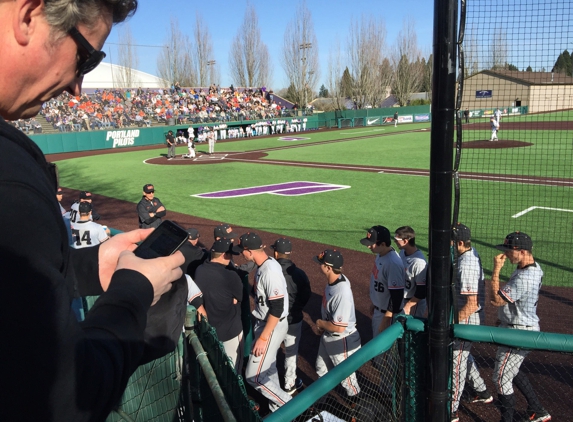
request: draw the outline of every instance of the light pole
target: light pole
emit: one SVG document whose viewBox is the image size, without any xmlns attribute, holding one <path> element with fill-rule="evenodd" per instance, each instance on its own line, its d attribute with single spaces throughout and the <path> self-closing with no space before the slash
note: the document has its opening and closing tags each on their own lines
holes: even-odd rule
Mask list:
<svg viewBox="0 0 573 422">
<path fill-rule="evenodd" d="M 302 52 L 303 57 L 301 58 L 303 65 L 302 73 L 303 79 L 304 100 L 305 104 L 303 106 L 304 109 L 306 106 L 306 80 L 307 76 L 306 67 L 306 50 L 310 48 L 312 48 L 312 43 L 303 43 L 299 45 L 299 49 L 303 51 Z"/>
<path fill-rule="evenodd" d="M 216 63 L 216 61 L 214 60 L 209 60 L 208 62 L 207 60 L 207 65 L 209 68 L 209 84 L 210 86 L 213 82 L 213 72 L 214 68 L 213 67 Z"/>
</svg>

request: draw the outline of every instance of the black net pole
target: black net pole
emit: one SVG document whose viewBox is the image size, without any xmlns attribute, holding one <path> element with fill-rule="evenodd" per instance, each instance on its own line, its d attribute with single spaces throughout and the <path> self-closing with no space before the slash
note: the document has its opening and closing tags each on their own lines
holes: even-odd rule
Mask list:
<svg viewBox="0 0 573 422">
<path fill-rule="evenodd" d="M 429 268 L 428 278 L 430 290 L 429 313 L 429 401 L 427 421 L 441 422 L 450 420 L 449 398 L 450 358 L 451 360 L 450 339 L 451 296 L 450 292 L 451 270 L 450 245 L 452 192 L 453 156 L 453 144 L 455 111 L 457 30 L 458 5 L 456 0 L 435 0 L 434 11 L 432 115 L 430 171 Z"/>
</svg>

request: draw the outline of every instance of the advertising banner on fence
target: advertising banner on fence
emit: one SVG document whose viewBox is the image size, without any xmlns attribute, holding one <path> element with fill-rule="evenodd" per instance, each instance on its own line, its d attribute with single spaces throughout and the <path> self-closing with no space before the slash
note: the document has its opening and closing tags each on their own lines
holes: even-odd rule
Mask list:
<svg viewBox="0 0 573 422">
<path fill-rule="evenodd" d="M 387 116 L 389 117 L 385 117 L 384 119 L 384 123 L 392 123 L 393 121 L 393 117 Z"/>
<path fill-rule="evenodd" d="M 476 94 L 475 98 L 492 98 L 492 90 L 478 90 L 477 92 L 476 90 Z"/>
<path fill-rule="evenodd" d="M 412 123 L 413 121 L 413 115 L 406 115 L 404 116 L 398 116 L 398 122 L 401 123 Z"/>
<path fill-rule="evenodd" d="M 430 121 L 430 115 L 428 114 L 417 114 L 415 115 L 414 116 L 414 122 L 426 122 Z"/>
<path fill-rule="evenodd" d="M 380 125 L 381 123 L 381 117 L 368 117 L 366 120 L 366 126 L 376 125 Z"/>
<path fill-rule="evenodd" d="M 106 143 L 113 139 L 112 148 L 133 146 L 135 145 L 135 141 L 140 135 L 140 129 L 135 129 L 133 130 L 127 130 L 107 131 L 106 136 Z"/>
</svg>

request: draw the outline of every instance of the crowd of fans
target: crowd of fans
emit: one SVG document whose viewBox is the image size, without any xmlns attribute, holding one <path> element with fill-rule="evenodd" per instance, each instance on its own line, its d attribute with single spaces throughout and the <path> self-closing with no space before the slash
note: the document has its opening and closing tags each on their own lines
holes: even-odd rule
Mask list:
<svg viewBox="0 0 573 422">
<path fill-rule="evenodd" d="M 110 89 L 98 90 L 89 95 L 85 93 L 76 97 L 66 92 L 44 104 L 40 114 L 56 129 L 62 132 L 95 130 L 136 126 L 141 127 L 156 124 L 192 124 L 252 120 L 271 119 L 282 116 L 283 111 L 280 105 L 276 104 L 272 91 L 268 91 L 264 88 L 252 89 L 235 89 L 232 85 L 228 88 L 223 88 L 213 85 L 208 88 L 181 88 L 176 84 L 170 89 Z M 41 126 L 35 119 L 12 122 L 18 128 L 26 132 L 34 131 L 36 126 L 36 133 L 41 132 Z"/>
</svg>

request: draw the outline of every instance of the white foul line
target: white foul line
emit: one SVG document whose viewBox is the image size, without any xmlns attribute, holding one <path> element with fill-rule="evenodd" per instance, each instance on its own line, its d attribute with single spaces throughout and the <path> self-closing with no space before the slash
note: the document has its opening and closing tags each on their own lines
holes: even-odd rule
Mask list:
<svg viewBox="0 0 573 422">
<path fill-rule="evenodd" d="M 548 207 L 544 207 L 532 206 L 512 216 L 512 218 L 516 218 L 520 217 L 525 214 L 536 209 L 548 210 L 566 212 L 573 212 L 573 210 L 569 209 L 554 208 Z"/>
</svg>

